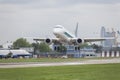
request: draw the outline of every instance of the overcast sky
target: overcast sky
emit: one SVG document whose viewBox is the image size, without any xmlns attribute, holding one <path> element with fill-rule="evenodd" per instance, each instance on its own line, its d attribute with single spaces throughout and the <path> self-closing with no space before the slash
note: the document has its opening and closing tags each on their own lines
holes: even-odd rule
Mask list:
<svg viewBox="0 0 120 80">
<path fill-rule="evenodd" d="M 0 44 L 2 44 L 8 41 L 13 41 L 21 37 L 54 37 L 52 31 L 53 27 L 56 25 L 62 25 L 66 28 L 73 33 L 77 22 L 79 22 L 79 32 L 78 36 L 81 37 L 91 37 L 95 36 L 99 37 L 100 33 L 101 26 L 105 26 L 107 28 L 112 28 L 119 29 L 120 31 L 120 0 L 0 0 Z"/>
</svg>

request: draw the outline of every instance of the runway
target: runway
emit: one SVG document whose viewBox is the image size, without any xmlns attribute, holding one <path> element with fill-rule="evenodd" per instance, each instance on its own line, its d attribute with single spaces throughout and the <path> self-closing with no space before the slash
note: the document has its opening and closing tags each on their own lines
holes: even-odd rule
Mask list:
<svg viewBox="0 0 120 80">
<path fill-rule="evenodd" d="M 111 59 L 97 59 L 89 60 L 85 60 L 74 62 L 51 62 L 53 63 L 47 62 L 49 63 L 45 62 L 46 63 L 38 62 L 27 62 L 13 63 L 0 63 L 0 68 L 19 68 L 32 67 L 41 67 L 54 66 L 60 66 L 73 65 L 82 65 L 95 64 L 103 64 L 116 63 L 120 63 L 120 58 L 115 58 Z"/>
</svg>

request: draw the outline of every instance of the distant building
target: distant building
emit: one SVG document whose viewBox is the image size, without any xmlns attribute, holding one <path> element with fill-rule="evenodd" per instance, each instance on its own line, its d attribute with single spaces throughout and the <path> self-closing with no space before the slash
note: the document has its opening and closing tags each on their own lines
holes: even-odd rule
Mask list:
<svg viewBox="0 0 120 80">
<path fill-rule="evenodd" d="M 105 47 L 112 47 L 116 45 L 116 40 L 115 35 L 116 37 L 116 32 L 112 29 L 111 31 L 107 31 L 104 26 L 103 28 L 102 26 L 101 31 L 101 37 L 106 38 L 114 38 L 112 39 L 108 39 L 102 42 L 102 46 Z"/>
<path fill-rule="evenodd" d="M 88 47 L 80 49 L 80 53 L 79 50 L 75 55 L 74 53 L 74 57 L 83 57 L 88 58 L 97 57 L 97 54 L 95 52 L 96 50 L 91 47 Z"/>
<path fill-rule="evenodd" d="M 3 43 L 2 48 L 9 49 L 7 48 L 12 48 L 13 43 L 12 42 L 8 42 L 4 44 Z"/>
<path fill-rule="evenodd" d="M 83 57 L 96 57 L 96 53 L 95 52 L 96 50 L 91 47 L 82 48 L 78 49 L 75 49 L 76 46 L 72 45 L 65 45 L 65 46 L 67 49 L 66 53 L 64 53 L 70 57 L 80 58 Z M 53 48 L 56 47 L 56 45 L 53 45 Z M 57 47 L 58 47 L 59 46 L 57 46 Z"/>
</svg>

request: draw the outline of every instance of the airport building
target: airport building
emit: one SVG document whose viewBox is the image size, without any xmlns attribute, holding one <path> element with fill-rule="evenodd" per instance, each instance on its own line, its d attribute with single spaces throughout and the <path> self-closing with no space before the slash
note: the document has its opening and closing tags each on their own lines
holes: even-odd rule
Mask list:
<svg viewBox="0 0 120 80">
<path fill-rule="evenodd" d="M 83 58 L 84 57 L 84 58 L 87 58 L 87 57 L 96 57 L 97 56 L 95 52 L 96 50 L 91 47 L 86 47 L 86 48 L 80 48 L 79 49 L 77 48 L 77 49 L 75 49 L 76 47 L 74 45 L 65 45 L 66 48 L 66 52 L 63 52 L 63 55 L 67 55 L 68 57 L 74 57 L 74 58 Z M 53 45 L 53 50 L 56 47 L 56 45 Z M 57 46 L 57 47 L 59 47 Z"/>
<path fill-rule="evenodd" d="M 110 31 L 110 29 L 105 29 L 107 28 L 103 27 L 101 29 L 101 37 L 106 38 L 108 39 L 104 41 L 103 40 L 101 44 L 103 47 L 101 55 L 101 57 L 120 57 L 120 32 L 116 30 L 116 32 L 113 27 Z"/>
<path fill-rule="evenodd" d="M 105 47 L 113 47 L 115 45 L 115 31 L 106 31 L 105 27 L 102 27 L 101 30 L 101 37 L 106 38 L 110 38 L 111 37 L 112 38 L 113 36 L 114 39 L 108 39 L 102 42 L 102 46 Z"/>
<path fill-rule="evenodd" d="M 120 43 L 119 41 L 120 39 L 120 32 L 119 31 L 115 31 L 113 27 L 110 31 L 109 28 L 107 31 L 104 26 L 103 28 L 102 26 L 101 31 L 101 37 L 106 38 L 108 39 L 104 41 L 101 42 L 103 43 L 101 43 L 103 47 L 110 47 L 108 48 L 115 47 L 119 47 Z"/>
<path fill-rule="evenodd" d="M 75 58 L 81 58 L 79 57 L 86 58 L 92 58 L 97 56 L 95 52 L 95 49 L 91 48 L 86 48 L 88 47 L 80 49 L 80 52 L 79 50 L 77 51 L 76 52 L 74 55 Z"/>
<path fill-rule="evenodd" d="M 8 42 L 8 41 L 2 45 L 1 46 L 2 48 L 7 49 L 12 47 L 13 43 L 12 42 Z"/>
</svg>

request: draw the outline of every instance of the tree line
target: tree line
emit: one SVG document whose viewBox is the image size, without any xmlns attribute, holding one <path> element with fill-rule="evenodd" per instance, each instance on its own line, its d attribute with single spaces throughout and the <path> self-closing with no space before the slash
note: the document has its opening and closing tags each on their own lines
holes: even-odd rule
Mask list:
<svg viewBox="0 0 120 80">
<path fill-rule="evenodd" d="M 40 52 L 50 52 L 51 50 L 51 49 L 48 44 L 44 43 L 45 42 L 37 43 L 30 43 L 24 38 L 20 38 L 18 39 L 14 42 L 13 43 L 13 49 L 17 49 L 25 47 L 33 47 L 35 49 L 33 50 L 38 50 Z"/>
</svg>

